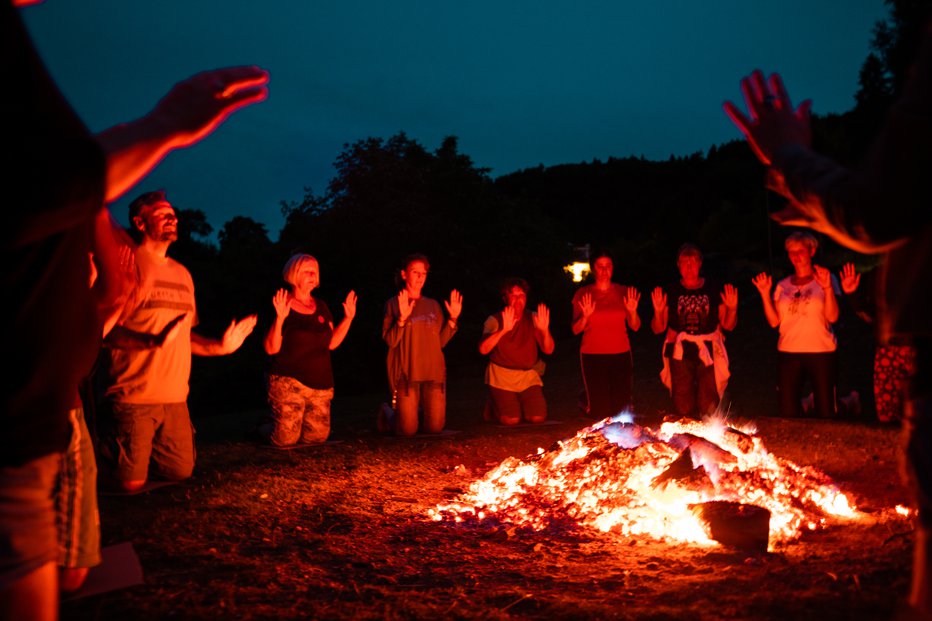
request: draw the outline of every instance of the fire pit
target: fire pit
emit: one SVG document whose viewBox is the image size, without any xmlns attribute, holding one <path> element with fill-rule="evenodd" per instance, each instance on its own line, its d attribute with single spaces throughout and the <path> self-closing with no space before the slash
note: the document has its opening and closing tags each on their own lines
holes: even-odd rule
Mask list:
<svg viewBox="0 0 932 621">
<path fill-rule="evenodd" d="M 507 525 L 518 529 L 539 530 L 570 527 L 589 528 L 620 537 L 648 537 L 674 542 L 727 546 L 760 551 L 797 539 L 804 531 L 825 528 L 831 521 L 858 520 L 862 516 L 824 473 L 780 458 L 768 452 L 753 427 L 734 427 L 722 419 L 669 421 L 654 429 L 634 424 L 625 413 L 583 429 L 574 436 L 525 459 L 509 458 L 470 486 L 469 490 L 451 503 L 439 505 L 427 512 L 432 520 L 478 526 Z"/>
</svg>

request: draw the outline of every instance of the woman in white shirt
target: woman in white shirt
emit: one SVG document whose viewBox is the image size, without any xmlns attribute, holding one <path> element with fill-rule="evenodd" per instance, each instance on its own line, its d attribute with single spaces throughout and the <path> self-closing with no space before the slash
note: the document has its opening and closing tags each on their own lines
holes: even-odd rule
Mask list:
<svg viewBox="0 0 932 621">
<path fill-rule="evenodd" d="M 777 282 L 770 297 L 772 277 L 763 271 L 751 280 L 761 295 L 765 315 L 771 327 L 779 328 L 778 351 L 778 387 L 781 416 L 793 417 L 802 416 L 801 403 L 803 384 L 807 377 L 812 384 L 815 415 L 822 418 L 833 417 L 837 411 L 837 342 L 832 326 L 838 319 L 839 311 L 833 279 L 829 270 L 811 262 L 819 244 L 814 236 L 806 232 L 793 232 L 786 238 L 785 248 L 795 273 Z"/>
</svg>

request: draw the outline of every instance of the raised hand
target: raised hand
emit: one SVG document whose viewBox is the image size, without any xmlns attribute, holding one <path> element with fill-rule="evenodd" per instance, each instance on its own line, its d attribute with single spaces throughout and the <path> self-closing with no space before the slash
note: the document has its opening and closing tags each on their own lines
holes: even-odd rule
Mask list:
<svg viewBox="0 0 932 621">
<path fill-rule="evenodd" d="M 659 313 L 665 309 L 667 305 L 667 296 L 661 287 L 656 287 L 651 294 L 651 298 L 655 313 Z"/>
<path fill-rule="evenodd" d="M 831 288 L 831 273 L 827 268 L 817 265 L 813 265 L 814 279 L 823 289 L 827 289 Z"/>
<path fill-rule="evenodd" d="M 508 332 L 513 329 L 516 323 L 514 307 L 510 306 L 506 306 L 502 312 L 502 332 Z"/>
<path fill-rule="evenodd" d="M 542 332 L 547 332 L 549 328 L 550 318 L 550 312 L 548 307 L 544 304 L 540 303 L 537 308 L 537 312 L 531 318 L 536 329 Z"/>
<path fill-rule="evenodd" d="M 732 284 L 725 284 L 723 291 L 721 294 L 721 300 L 727 309 L 733 309 L 737 308 L 738 302 L 738 291 Z"/>
<path fill-rule="evenodd" d="M 640 298 L 640 294 L 638 290 L 632 287 L 627 287 L 624 302 L 625 307 L 629 315 L 633 315 L 637 313 L 637 309 Z"/>
<path fill-rule="evenodd" d="M 729 101 L 725 102 L 723 106 L 725 112 L 743 134 L 755 154 L 762 163 L 769 166 L 772 161 L 773 154 L 782 146 L 792 144 L 807 146 L 811 144 L 810 110 L 812 101 L 806 99 L 794 110 L 779 74 L 772 73 L 768 81 L 760 70 L 755 70 L 752 74 L 742 79 L 740 85 L 748 110 L 748 116 L 741 112 L 736 105 Z"/>
<path fill-rule="evenodd" d="M 752 282 L 762 296 L 766 297 L 769 296 L 772 286 L 772 277 L 765 272 L 761 272 L 756 276 L 752 278 Z"/>
<path fill-rule="evenodd" d="M 357 296 L 356 296 L 355 292 L 351 290 L 348 294 L 345 301 L 343 303 L 344 314 L 347 319 L 353 319 L 355 315 L 356 311 Z"/>
<path fill-rule="evenodd" d="M 592 315 L 595 310 L 595 304 L 592 300 L 591 294 L 587 293 L 582 296 L 581 297 L 579 302 L 581 311 L 583 316 L 587 319 Z"/>
<path fill-rule="evenodd" d="M 135 253 L 134 249 L 131 245 L 121 244 L 118 251 L 119 268 L 123 277 L 134 281 L 136 276 L 135 257 Z"/>
<path fill-rule="evenodd" d="M 175 85 L 156 105 L 152 113 L 173 135 L 173 146 L 177 148 L 191 145 L 212 132 L 235 111 L 254 103 L 264 100 L 268 94 L 267 85 L 270 76 L 266 71 L 254 66 L 239 66 L 201 72 Z"/>
<path fill-rule="evenodd" d="M 445 306 L 451 320 L 456 320 L 460 315 L 462 307 L 462 296 L 455 288 L 451 293 L 449 301 L 445 302 Z"/>
<path fill-rule="evenodd" d="M 282 319 L 286 318 L 289 315 L 291 307 L 291 297 L 289 293 L 285 288 L 280 289 L 274 294 L 272 302 L 278 317 Z"/>
<path fill-rule="evenodd" d="M 849 262 L 845 264 L 839 274 L 840 278 L 841 288 L 845 294 L 850 294 L 855 292 L 858 288 L 861 276 L 856 270 L 853 264 Z"/>
<path fill-rule="evenodd" d="M 232 353 L 238 349 L 253 330 L 257 322 L 257 315 L 253 314 L 244 318 L 239 321 L 233 320 L 224 333 L 222 340 L 222 350 L 227 353 Z"/>
<path fill-rule="evenodd" d="M 397 296 L 399 309 L 399 321 L 404 322 L 408 319 L 413 311 L 416 300 L 410 299 L 406 289 L 402 289 Z"/>
<path fill-rule="evenodd" d="M 156 105 L 151 112 L 134 121 L 118 124 L 97 134 L 96 138 L 106 155 L 106 172 L 105 197 L 107 202 L 114 201 L 151 171 L 172 150 L 191 146 L 211 133 L 236 110 L 267 98 L 268 73 L 258 67 L 240 66 L 202 72 L 176 84 Z"/>
</svg>

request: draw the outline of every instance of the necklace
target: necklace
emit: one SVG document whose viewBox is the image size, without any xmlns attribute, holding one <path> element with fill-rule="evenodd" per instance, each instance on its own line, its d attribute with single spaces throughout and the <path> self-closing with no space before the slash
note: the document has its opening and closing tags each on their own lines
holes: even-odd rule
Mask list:
<svg viewBox="0 0 932 621">
<path fill-rule="evenodd" d="M 813 277 L 810 275 L 808 275 L 803 277 L 795 276 L 789 281 L 796 289 L 793 297 L 797 298 L 801 297 L 801 292 L 813 281 Z M 796 284 L 800 280 L 806 280 L 801 284 Z"/>
</svg>

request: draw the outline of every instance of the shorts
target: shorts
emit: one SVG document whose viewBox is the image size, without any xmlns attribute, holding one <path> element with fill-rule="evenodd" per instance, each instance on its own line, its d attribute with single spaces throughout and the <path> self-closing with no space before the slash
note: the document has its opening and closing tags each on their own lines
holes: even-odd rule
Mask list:
<svg viewBox="0 0 932 621">
<path fill-rule="evenodd" d="M 99 565 L 101 561 L 100 546 L 100 527 L 97 497 L 97 470 L 93 444 L 81 409 L 75 409 L 68 412 L 72 427 L 72 437 L 66 452 L 61 455 L 61 466 L 56 487 L 56 508 L 59 536 L 59 550 L 58 565 L 67 568 L 86 568 Z"/>
<path fill-rule="evenodd" d="M 0 466 L 0 588 L 4 588 L 15 581 L 47 564 L 56 560 L 58 553 L 57 534 L 53 493 L 53 489 L 60 464 L 61 454 L 54 453 L 30 461 L 20 466 Z"/>
<path fill-rule="evenodd" d="M 186 403 L 156 404 L 133 404 L 110 402 L 108 424 L 110 428 L 101 440 L 101 456 L 106 459 L 113 475 L 119 482 L 148 480 L 150 459 L 159 477 L 175 481 L 189 478 L 193 472 L 195 460 L 194 431 Z"/>
</svg>

